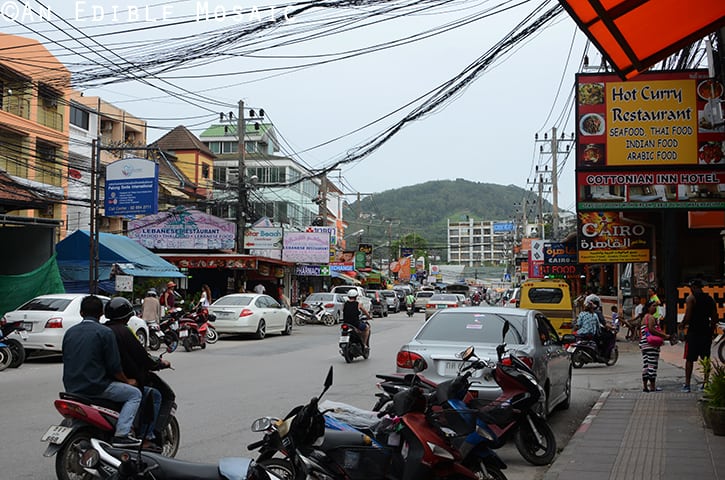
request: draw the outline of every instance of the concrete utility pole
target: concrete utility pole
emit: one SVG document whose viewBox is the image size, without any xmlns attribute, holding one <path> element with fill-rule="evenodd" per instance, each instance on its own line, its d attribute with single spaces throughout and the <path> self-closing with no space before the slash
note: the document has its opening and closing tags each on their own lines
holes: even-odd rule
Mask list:
<svg viewBox="0 0 725 480">
<path fill-rule="evenodd" d="M 236 219 L 237 221 L 237 253 L 244 254 L 244 241 L 246 218 L 246 203 L 245 168 L 245 143 L 244 141 L 246 129 L 244 111 L 244 102 L 239 99 L 238 106 L 238 120 L 237 124 L 238 148 L 238 202 Z"/>
<path fill-rule="evenodd" d="M 551 140 L 549 141 L 545 132 L 543 140 L 539 140 L 538 135 L 535 135 L 535 141 L 541 143 L 540 148 L 540 154 L 551 154 L 552 164 L 551 175 L 544 178 L 540 175 L 540 180 L 552 187 L 552 236 L 554 240 L 558 239 L 560 235 L 559 229 L 558 194 L 558 154 L 568 154 L 574 139 L 573 133 L 570 139 L 566 139 L 564 134 L 562 133 L 560 138 L 557 138 L 557 128 L 553 126 Z M 549 146 L 549 152 L 544 148 L 547 143 Z M 562 144 L 565 144 L 565 148 L 560 150 Z M 545 173 L 548 171 L 545 167 Z"/>
</svg>

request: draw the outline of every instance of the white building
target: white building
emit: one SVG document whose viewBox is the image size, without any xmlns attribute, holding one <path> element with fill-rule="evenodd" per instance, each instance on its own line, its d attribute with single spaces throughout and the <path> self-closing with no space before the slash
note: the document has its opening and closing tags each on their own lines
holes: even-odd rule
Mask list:
<svg viewBox="0 0 725 480">
<path fill-rule="evenodd" d="M 453 264 L 473 266 L 488 262 L 506 264 L 511 261 L 516 225 L 513 221 L 483 221 L 470 219 L 459 222 L 452 222 L 448 219 L 447 234 L 447 243 L 449 263 Z"/>
</svg>

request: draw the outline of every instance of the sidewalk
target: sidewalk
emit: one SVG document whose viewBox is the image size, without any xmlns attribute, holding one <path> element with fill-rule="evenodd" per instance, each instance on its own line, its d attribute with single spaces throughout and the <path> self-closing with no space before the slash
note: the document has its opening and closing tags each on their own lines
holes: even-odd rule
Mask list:
<svg viewBox="0 0 725 480">
<path fill-rule="evenodd" d="M 577 431 L 544 476 L 544 480 L 626 480 L 725 479 L 725 463 L 720 458 L 725 452 L 725 437 L 713 435 L 711 430 L 705 428 L 697 404 L 700 393 L 679 393 L 684 374 L 683 347 L 681 343 L 675 346 L 662 347 L 660 373 L 667 370 L 666 376 L 658 375 L 658 385 L 664 389 L 660 392 L 622 391 L 611 390 L 603 393 Z M 680 369 L 672 369 L 670 365 Z"/>
</svg>

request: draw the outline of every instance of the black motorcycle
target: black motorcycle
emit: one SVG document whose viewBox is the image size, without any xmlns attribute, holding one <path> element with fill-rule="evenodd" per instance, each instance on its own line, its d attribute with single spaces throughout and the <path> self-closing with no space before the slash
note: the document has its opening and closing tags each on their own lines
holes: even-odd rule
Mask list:
<svg viewBox="0 0 725 480">
<path fill-rule="evenodd" d="M 4 344 L 7 348 L 6 350 L 10 355 L 2 364 L 15 369 L 24 363 L 26 355 L 22 342 L 16 338 L 15 332 L 23 339 L 27 339 L 27 334 L 20 321 L 16 322 L 10 322 L 0 325 L 0 344 Z"/>
<path fill-rule="evenodd" d="M 160 347 L 162 342 L 166 344 L 172 351 L 177 349 L 179 341 L 179 319 L 184 315 L 183 308 L 177 307 L 166 314 L 159 323 L 154 322 L 149 324 L 149 349 L 156 352 Z"/>
<path fill-rule="evenodd" d="M 347 363 L 351 363 L 357 357 L 369 358 L 370 348 L 364 346 L 361 334 L 357 327 L 348 323 L 342 323 L 340 327 L 339 351 Z M 365 323 L 368 329 L 371 329 L 369 322 L 366 321 L 364 315 L 361 315 L 360 321 Z"/>
<path fill-rule="evenodd" d="M 564 335 L 564 341 L 570 340 L 567 350 L 571 355 L 572 368 L 582 368 L 585 364 L 592 363 L 602 363 L 608 366 L 614 366 L 618 359 L 618 348 L 615 341 L 605 341 L 605 345 L 599 345 L 596 339 L 576 336 L 572 335 Z"/>
</svg>

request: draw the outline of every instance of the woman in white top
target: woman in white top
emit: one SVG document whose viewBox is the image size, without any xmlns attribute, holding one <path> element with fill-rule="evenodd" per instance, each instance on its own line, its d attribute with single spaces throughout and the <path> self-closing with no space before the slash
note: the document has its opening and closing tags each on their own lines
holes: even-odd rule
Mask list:
<svg viewBox="0 0 725 480">
<path fill-rule="evenodd" d="M 212 298 L 210 289 L 207 284 L 203 284 L 201 288 L 201 295 L 197 307 L 208 307 L 212 302 Z"/>
</svg>

